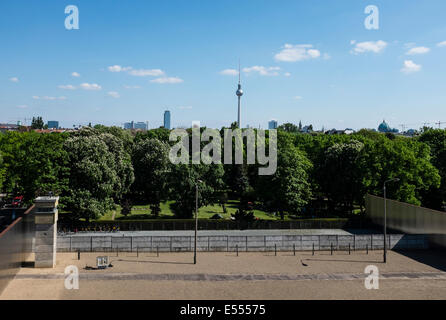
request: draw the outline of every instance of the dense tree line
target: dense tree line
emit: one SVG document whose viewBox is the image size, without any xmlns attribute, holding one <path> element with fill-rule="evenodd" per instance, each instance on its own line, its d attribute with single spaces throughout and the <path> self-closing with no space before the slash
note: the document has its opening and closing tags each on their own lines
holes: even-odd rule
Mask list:
<svg viewBox="0 0 446 320">
<path fill-rule="evenodd" d="M 195 189 L 199 191 L 199 207 L 214 203 L 224 204 L 228 198 L 240 199 L 240 211 L 248 207 L 246 203 L 254 203 L 269 212 L 276 212 L 280 215 L 330 215 L 350 214 L 357 208 L 364 209 L 364 197 L 367 193 L 382 195 L 382 185 L 388 179 L 398 177 L 400 182 L 388 185 L 388 196 L 394 199 L 439 210 L 444 208 L 446 196 L 446 131 L 430 129 L 415 138 L 387 135 L 365 130 L 349 135 L 302 134 L 295 125 L 289 124 L 278 129 L 278 164 L 276 172 L 270 176 L 258 176 L 258 164 L 229 165 L 225 164 L 173 165 L 167 155 L 174 142 L 169 142 L 169 131 L 161 128 L 144 132 L 131 133 L 116 127 L 97 126 L 69 133 L 8 132 L 0 135 L 0 191 L 24 195 L 27 202 L 32 202 L 35 196 L 51 191 L 61 196 L 61 206 L 75 218 L 96 219 L 119 203 L 124 214 L 129 213 L 133 204 L 149 204 L 153 215 L 159 215 L 162 201 L 173 200 L 171 208 L 178 217 L 187 218 L 191 217 L 195 208 Z"/>
</svg>

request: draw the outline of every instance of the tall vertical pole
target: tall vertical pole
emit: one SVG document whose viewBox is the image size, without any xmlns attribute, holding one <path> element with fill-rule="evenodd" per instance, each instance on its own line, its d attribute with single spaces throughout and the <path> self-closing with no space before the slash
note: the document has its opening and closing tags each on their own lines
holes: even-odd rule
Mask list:
<svg viewBox="0 0 446 320">
<path fill-rule="evenodd" d="M 386 253 L 387 249 L 386 238 L 386 187 L 384 182 L 383 194 L 384 192 L 384 233 L 384 243 L 383 262 L 386 263 Z"/>
<path fill-rule="evenodd" d="M 237 125 L 238 123 L 238 128 L 241 128 L 241 98 L 242 97 L 238 96 L 238 120 Z"/>
<path fill-rule="evenodd" d="M 236 92 L 236 94 L 238 98 L 238 110 L 237 125 L 240 130 L 242 128 L 241 119 L 241 98 L 243 95 L 243 91 L 241 87 L 241 83 L 240 79 L 241 75 L 240 68 L 240 61 L 239 64 L 239 77 L 238 88 Z"/>
<path fill-rule="evenodd" d="M 195 229 L 194 246 L 194 264 L 196 264 L 197 248 L 197 238 L 198 220 L 198 184 L 196 184 L 196 200 L 195 217 Z"/>
</svg>

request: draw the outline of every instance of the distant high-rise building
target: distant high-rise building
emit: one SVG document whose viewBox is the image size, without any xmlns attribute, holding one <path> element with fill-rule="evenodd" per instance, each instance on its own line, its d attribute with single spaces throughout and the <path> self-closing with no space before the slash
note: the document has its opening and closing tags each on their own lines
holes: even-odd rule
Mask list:
<svg viewBox="0 0 446 320">
<path fill-rule="evenodd" d="M 47 125 L 48 127 L 48 129 L 59 129 L 59 122 L 57 121 L 48 121 Z"/>
<path fill-rule="evenodd" d="M 171 127 L 171 115 L 169 110 L 166 110 L 164 113 L 164 128 L 169 129 L 170 131 Z"/>
<path fill-rule="evenodd" d="M 128 122 L 124 123 L 124 129 L 129 130 L 135 129 L 144 130 L 148 130 L 148 121 L 146 122 L 138 122 L 130 121 L 132 122 Z"/>
<path fill-rule="evenodd" d="M 275 119 L 271 120 L 268 123 L 268 129 L 277 129 L 278 125 L 278 124 L 277 120 L 273 120 Z"/>
<path fill-rule="evenodd" d="M 134 129 L 134 121 L 130 121 L 132 122 L 128 122 L 124 123 L 124 129 L 128 130 L 133 129 Z"/>
<path fill-rule="evenodd" d="M 134 124 L 134 129 L 148 130 L 148 122 L 136 122 L 138 123 Z"/>
</svg>

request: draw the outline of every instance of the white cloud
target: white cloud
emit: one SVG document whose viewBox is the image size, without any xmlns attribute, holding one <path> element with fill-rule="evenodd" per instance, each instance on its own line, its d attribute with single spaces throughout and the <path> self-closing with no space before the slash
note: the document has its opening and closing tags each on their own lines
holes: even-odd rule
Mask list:
<svg viewBox="0 0 446 320">
<path fill-rule="evenodd" d="M 271 67 L 257 66 L 253 66 L 251 67 L 243 68 L 243 72 L 248 73 L 246 74 L 253 73 L 258 73 L 259 75 L 266 76 L 277 76 L 279 75 L 278 70 L 280 70 L 280 67 Z"/>
<path fill-rule="evenodd" d="M 137 85 L 133 86 L 127 85 L 122 86 L 126 89 L 137 89 L 141 88 L 141 87 Z"/>
<path fill-rule="evenodd" d="M 405 60 L 404 63 L 404 65 L 400 72 L 402 72 L 407 74 L 417 72 L 421 70 L 422 66 L 420 65 L 415 64 L 412 60 Z"/>
<path fill-rule="evenodd" d="M 176 77 L 160 77 L 162 78 L 157 78 L 149 81 L 153 83 L 166 84 L 172 84 L 181 83 L 184 81 L 180 78 Z"/>
<path fill-rule="evenodd" d="M 123 67 L 119 65 L 115 65 L 113 66 L 109 66 L 108 69 L 110 72 L 120 72 L 127 71 L 132 69 L 132 67 Z"/>
<path fill-rule="evenodd" d="M 76 90 L 76 87 L 72 85 L 59 85 L 58 88 L 66 90 Z"/>
<path fill-rule="evenodd" d="M 140 69 L 136 70 L 133 70 L 129 71 L 129 73 L 130 75 L 143 77 L 148 76 L 161 76 L 165 74 L 164 71 L 163 71 L 159 69 Z"/>
<path fill-rule="evenodd" d="M 100 90 L 103 88 L 100 85 L 96 84 L 95 84 L 84 83 L 80 84 L 80 87 L 85 90 Z"/>
<path fill-rule="evenodd" d="M 11 82 L 15 82 L 15 83 L 19 82 L 19 79 L 17 77 L 13 77 L 9 79 Z"/>
<path fill-rule="evenodd" d="M 439 47 L 446 47 L 446 41 L 443 41 L 439 43 L 436 45 Z"/>
<path fill-rule="evenodd" d="M 114 98 L 120 98 L 120 97 L 119 93 L 114 91 L 111 91 L 107 93 L 108 95 Z"/>
<path fill-rule="evenodd" d="M 357 43 L 352 43 L 356 46 L 352 49 L 351 53 L 357 54 L 369 52 L 379 53 L 383 51 L 387 46 L 388 44 L 384 41 L 381 40 L 377 41 L 369 41 Z"/>
<path fill-rule="evenodd" d="M 50 101 L 59 100 L 64 100 L 68 99 L 64 96 L 57 97 L 49 96 L 32 96 L 33 99 L 38 100 L 46 100 Z"/>
<path fill-rule="evenodd" d="M 80 74 L 76 72 L 73 72 L 72 74 L 71 72 L 71 76 L 76 77 L 80 77 Z"/>
<path fill-rule="evenodd" d="M 152 76 L 157 77 L 166 75 L 164 71 L 160 69 L 134 69 L 130 66 L 126 67 L 123 67 L 119 65 L 115 65 L 107 67 L 108 71 L 117 73 L 120 72 L 128 72 L 129 75 L 141 77 Z"/>
<path fill-rule="evenodd" d="M 316 49 L 313 49 L 313 45 L 308 44 L 298 45 L 285 44 L 280 52 L 275 55 L 275 60 L 278 61 L 289 62 L 293 62 L 319 58 L 321 55 L 320 51 Z"/>
<path fill-rule="evenodd" d="M 294 99 L 297 100 L 301 100 L 304 98 L 301 96 L 295 96 Z"/>
<path fill-rule="evenodd" d="M 414 47 L 409 50 L 408 50 L 406 54 L 408 55 L 412 55 L 425 54 L 429 52 L 430 50 L 430 48 L 424 47 Z"/>
<path fill-rule="evenodd" d="M 26 105 L 18 105 L 17 108 L 22 109 L 28 108 L 28 106 Z"/>
<path fill-rule="evenodd" d="M 284 76 L 289 77 L 291 76 L 291 73 L 287 72 L 286 73 L 285 71 Z"/>
<path fill-rule="evenodd" d="M 238 75 L 238 70 L 234 69 L 227 69 L 220 71 L 220 74 L 225 75 L 235 76 Z"/>
</svg>

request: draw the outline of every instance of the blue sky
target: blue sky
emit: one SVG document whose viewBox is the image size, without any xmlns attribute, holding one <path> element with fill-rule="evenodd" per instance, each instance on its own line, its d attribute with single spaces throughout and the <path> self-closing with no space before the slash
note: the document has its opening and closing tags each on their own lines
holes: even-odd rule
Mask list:
<svg viewBox="0 0 446 320">
<path fill-rule="evenodd" d="M 242 120 L 245 125 L 266 127 L 268 120 L 310 124 L 317 128 L 375 128 L 383 118 L 395 128 L 403 124 L 417 129 L 425 122 L 446 121 L 446 21 L 446 2 L 442 0 L 417 1 L 411 0 L 364 1 L 360 0 L 254 1 L 118 1 L 102 0 L 75 1 L 51 0 L 46 1 L 4 0 L 0 2 L 0 87 L 0 122 L 13 122 L 34 116 L 43 116 L 44 120 L 59 120 L 62 126 L 70 127 L 74 124 L 101 123 L 107 125 L 120 125 L 128 120 L 149 121 L 150 127 L 161 126 L 165 108 L 171 110 L 173 126 L 187 126 L 195 119 L 210 127 L 220 127 L 236 120 L 237 112 L 236 88 L 238 59 L 242 66 L 242 85 L 245 92 L 242 102 Z M 364 26 L 366 5 L 376 5 L 379 9 L 379 30 L 367 30 Z M 66 5 L 76 5 L 79 10 L 79 30 L 65 30 Z"/>
</svg>

